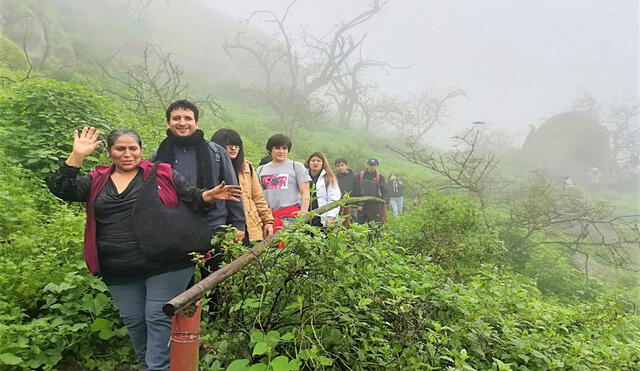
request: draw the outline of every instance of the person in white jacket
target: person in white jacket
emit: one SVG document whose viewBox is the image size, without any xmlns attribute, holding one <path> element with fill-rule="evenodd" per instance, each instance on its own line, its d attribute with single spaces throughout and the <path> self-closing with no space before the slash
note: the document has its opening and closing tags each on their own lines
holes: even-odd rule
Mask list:
<svg viewBox="0 0 640 371">
<path fill-rule="evenodd" d="M 316 209 L 341 198 L 341 193 L 336 176 L 334 174 L 324 154 L 320 152 L 314 152 L 309 157 L 305 163 L 305 165 L 311 178 L 310 189 L 312 190 L 311 197 L 310 211 Z M 311 225 L 318 226 L 330 226 L 339 212 L 339 208 L 335 208 L 316 217 L 311 221 Z"/>
</svg>

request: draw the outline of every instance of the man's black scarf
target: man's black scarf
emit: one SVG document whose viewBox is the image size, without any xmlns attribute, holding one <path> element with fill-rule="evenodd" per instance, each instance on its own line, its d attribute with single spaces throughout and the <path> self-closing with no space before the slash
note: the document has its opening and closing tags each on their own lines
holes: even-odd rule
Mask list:
<svg viewBox="0 0 640 371">
<path fill-rule="evenodd" d="M 212 176 L 212 168 L 211 159 L 207 142 L 204 139 L 204 134 L 201 130 L 197 130 L 190 136 L 186 137 L 176 136 L 167 128 L 167 137 L 160 145 L 156 153 L 155 162 L 164 162 L 168 163 L 173 167 L 175 163 L 175 147 L 182 148 L 188 148 L 195 147 L 196 152 L 197 172 L 197 186 L 200 188 L 209 189 L 214 186 Z"/>
</svg>

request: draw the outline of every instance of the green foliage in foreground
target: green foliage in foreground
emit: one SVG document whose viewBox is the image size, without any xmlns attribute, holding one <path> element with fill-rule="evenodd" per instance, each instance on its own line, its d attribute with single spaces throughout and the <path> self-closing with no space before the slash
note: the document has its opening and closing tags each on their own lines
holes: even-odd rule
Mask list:
<svg viewBox="0 0 640 371">
<path fill-rule="evenodd" d="M 584 369 L 633 369 L 640 361 L 640 324 L 624 301 L 606 297 L 583 305 L 560 305 L 541 294 L 529 278 L 496 269 L 491 260 L 501 259 L 502 246 L 493 231 L 485 227 L 481 215 L 463 199 L 431 193 L 414 213 L 397 219 L 381 230 L 358 226 L 350 229 L 334 226 L 324 233 L 307 225 L 281 236 L 287 243 L 285 250 L 269 249 L 259 260 L 221 286 L 217 305 L 209 304 L 218 319 L 206 323 L 202 332 L 204 343 L 210 350 L 202 362 L 202 369 L 268 370 L 337 368 L 368 369 L 492 369 L 511 370 Z M 0 174 L 1 266 L 0 292 L 0 369 L 51 369 L 65 365 L 105 370 L 135 365 L 126 333 L 103 283 L 87 273 L 80 256 L 84 218 L 81 209 L 66 206 L 48 194 L 41 183 L 0 153 L 0 166 L 7 170 Z M 226 249 L 228 260 L 246 250 L 231 243 Z M 446 241 L 451 253 L 431 241 Z"/>
<path fill-rule="evenodd" d="M 498 270 L 490 261 L 479 259 L 472 250 L 486 248 L 485 242 L 496 238 L 492 232 L 481 227 L 481 218 L 468 206 L 456 199 L 432 194 L 415 214 L 406 218 L 415 222 L 413 230 L 403 222 L 391 226 L 390 234 L 360 226 L 347 230 L 336 225 L 324 233 L 307 226 L 283 236 L 288 246 L 283 250 L 271 249 L 249 268 L 233 277 L 221 287 L 217 307 L 217 320 L 210 322 L 203 333 L 210 352 L 205 359 L 206 369 L 259 370 L 316 369 L 326 367 L 341 369 L 492 369 L 509 370 L 588 369 L 634 369 L 639 363 L 640 322 L 623 301 L 611 298 L 574 306 L 558 304 L 544 297 L 527 277 Z M 461 251 L 446 256 L 434 244 L 418 251 L 413 247 L 401 247 L 392 235 L 402 232 L 406 246 L 416 246 L 425 239 L 452 236 L 452 248 L 463 243 L 472 251 L 468 254 Z M 420 229 L 419 221 L 434 208 L 452 211 L 428 229 Z M 431 253 L 452 267 L 473 266 L 476 271 L 465 270 L 464 280 L 454 280 L 451 271 L 433 263 Z M 226 252 L 235 256 L 244 249 L 231 245 Z"/>
</svg>

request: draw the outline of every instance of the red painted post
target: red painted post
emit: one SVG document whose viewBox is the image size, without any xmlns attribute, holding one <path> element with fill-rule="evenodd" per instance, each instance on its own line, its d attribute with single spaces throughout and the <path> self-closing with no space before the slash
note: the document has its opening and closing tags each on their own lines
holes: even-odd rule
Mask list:
<svg viewBox="0 0 640 371">
<path fill-rule="evenodd" d="M 170 363 L 170 371 L 197 371 L 199 360 L 200 331 L 201 307 L 201 301 L 196 302 L 196 310 L 192 317 L 186 317 L 183 313 L 179 313 L 173 316 L 172 325 Z"/>
</svg>

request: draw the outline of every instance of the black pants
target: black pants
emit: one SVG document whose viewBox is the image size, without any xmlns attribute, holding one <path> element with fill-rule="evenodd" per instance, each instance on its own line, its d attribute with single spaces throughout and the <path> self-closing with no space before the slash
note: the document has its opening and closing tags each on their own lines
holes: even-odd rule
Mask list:
<svg viewBox="0 0 640 371">
<path fill-rule="evenodd" d="M 368 222 L 373 221 L 377 223 L 381 223 L 380 208 L 379 204 L 374 202 L 364 202 L 363 206 L 363 210 L 358 212 L 359 223 L 363 224 Z"/>
</svg>

